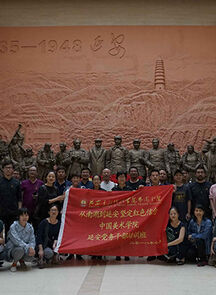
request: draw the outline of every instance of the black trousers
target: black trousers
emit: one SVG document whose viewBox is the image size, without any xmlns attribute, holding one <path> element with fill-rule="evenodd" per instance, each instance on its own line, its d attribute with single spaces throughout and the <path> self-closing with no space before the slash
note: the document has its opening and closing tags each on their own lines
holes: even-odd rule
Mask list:
<svg viewBox="0 0 216 295">
<path fill-rule="evenodd" d="M 206 252 L 205 240 L 201 239 L 196 239 L 192 241 L 190 241 L 190 242 L 186 257 L 188 258 L 186 259 L 192 262 L 196 261 L 197 258 L 202 261 L 205 261 L 207 259 Z"/>
</svg>

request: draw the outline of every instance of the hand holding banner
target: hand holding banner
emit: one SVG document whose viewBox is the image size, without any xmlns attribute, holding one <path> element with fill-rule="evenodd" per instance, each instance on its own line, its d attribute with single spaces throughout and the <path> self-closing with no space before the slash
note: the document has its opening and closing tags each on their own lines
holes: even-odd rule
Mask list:
<svg viewBox="0 0 216 295">
<path fill-rule="evenodd" d="M 56 251 L 60 253 L 68 253 L 94 255 L 119 256 L 138 256 L 161 255 L 168 252 L 167 247 L 166 228 L 168 220 L 168 211 L 171 205 L 173 186 L 170 185 L 146 187 L 139 190 L 130 192 L 110 192 L 82 189 L 71 188 L 66 194 L 62 217 L 62 222 L 58 241 Z"/>
</svg>

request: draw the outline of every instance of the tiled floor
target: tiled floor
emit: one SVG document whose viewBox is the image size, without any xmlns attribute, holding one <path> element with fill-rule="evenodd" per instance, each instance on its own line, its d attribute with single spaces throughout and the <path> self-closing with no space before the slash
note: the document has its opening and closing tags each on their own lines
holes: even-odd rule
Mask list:
<svg viewBox="0 0 216 295">
<path fill-rule="evenodd" d="M 183 266 L 169 265 L 159 261 L 147 263 L 145 258 L 133 258 L 128 262 L 122 261 L 117 263 L 112 256 L 107 262 L 94 262 L 85 255 L 85 261 L 81 262 L 75 260 L 67 261 L 60 265 L 42 269 L 28 265 L 28 271 L 23 271 L 19 270 L 15 273 L 10 273 L 9 268 L 10 264 L 6 263 L 0 269 L 0 294 L 12 295 L 34 295 L 38 294 L 49 295 L 57 295 L 61 294 L 68 295 L 108 295 L 112 294 L 117 295 L 137 295 L 150 294 L 169 295 L 214 294 L 216 289 L 216 268 L 208 266 L 199 268 L 195 265 L 187 264 Z"/>
</svg>

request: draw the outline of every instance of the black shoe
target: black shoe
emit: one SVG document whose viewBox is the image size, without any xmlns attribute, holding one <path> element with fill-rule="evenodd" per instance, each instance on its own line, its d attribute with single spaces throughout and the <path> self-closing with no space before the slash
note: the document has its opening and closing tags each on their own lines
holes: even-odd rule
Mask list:
<svg viewBox="0 0 216 295">
<path fill-rule="evenodd" d="M 147 259 L 148 262 L 150 262 L 154 260 L 156 260 L 156 256 L 148 256 Z"/>
<path fill-rule="evenodd" d="M 125 261 L 129 261 L 131 259 L 127 256 L 125 256 Z"/>
<path fill-rule="evenodd" d="M 121 257 L 120 256 L 116 256 L 116 261 L 120 261 L 121 259 Z"/>
<path fill-rule="evenodd" d="M 77 260 L 81 261 L 84 260 L 82 256 L 80 255 L 76 255 Z"/>
<path fill-rule="evenodd" d="M 207 265 L 207 261 L 199 261 L 197 264 L 198 267 L 202 267 L 206 265 Z"/>
<path fill-rule="evenodd" d="M 72 260 L 74 258 L 74 254 L 69 254 L 67 258 L 65 259 L 68 260 Z"/>
<path fill-rule="evenodd" d="M 161 255 L 157 257 L 158 260 L 163 261 L 167 261 L 168 259 L 165 255 Z"/>
<path fill-rule="evenodd" d="M 4 263 L 4 261 L 1 261 L 0 263 L 0 267 L 2 267 Z"/>
</svg>

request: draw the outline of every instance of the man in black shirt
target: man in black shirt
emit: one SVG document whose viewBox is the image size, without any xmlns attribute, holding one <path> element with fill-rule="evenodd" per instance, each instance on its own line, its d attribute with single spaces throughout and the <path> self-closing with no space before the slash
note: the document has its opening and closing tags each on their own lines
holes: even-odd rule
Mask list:
<svg viewBox="0 0 216 295">
<path fill-rule="evenodd" d="M 174 174 L 175 192 L 174 190 L 172 202 L 172 206 L 176 207 L 179 213 L 179 219 L 184 222 L 186 222 L 190 220 L 191 214 L 190 216 L 191 208 L 191 201 L 189 198 L 188 188 L 186 184 L 183 184 L 183 174 L 181 170 L 176 170 Z"/>
<path fill-rule="evenodd" d="M 12 177 L 13 173 L 13 169 L 14 169 L 12 161 L 5 161 L 2 166 L 3 173 L 3 177 L 1 177 L 0 182 L 0 219 L 4 222 L 5 226 L 5 234 L 7 234 L 11 224 L 16 220 L 18 207 L 20 209 L 22 204 L 21 199 L 21 193 L 20 182 L 14 178 Z"/>
<path fill-rule="evenodd" d="M 130 180 L 127 181 L 126 184 L 128 186 L 133 190 L 137 190 L 139 187 L 140 186 L 145 186 L 145 184 L 144 180 L 140 179 L 139 180 L 139 176 L 138 169 L 135 167 L 130 167 L 129 172 L 130 176 Z"/>
<path fill-rule="evenodd" d="M 192 205 L 192 214 L 196 205 L 197 204 L 201 204 L 204 208 L 205 214 L 207 218 L 211 219 L 212 217 L 212 213 L 210 207 L 209 192 L 210 186 L 211 188 L 212 183 L 206 181 L 206 173 L 204 167 L 200 166 L 196 169 L 195 173 L 196 181 L 190 184 L 188 188 L 189 193 L 189 197 L 191 201 Z"/>
</svg>

